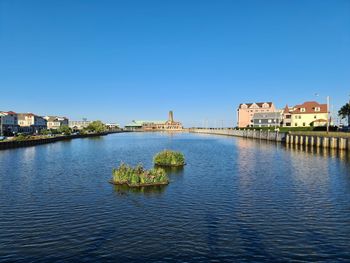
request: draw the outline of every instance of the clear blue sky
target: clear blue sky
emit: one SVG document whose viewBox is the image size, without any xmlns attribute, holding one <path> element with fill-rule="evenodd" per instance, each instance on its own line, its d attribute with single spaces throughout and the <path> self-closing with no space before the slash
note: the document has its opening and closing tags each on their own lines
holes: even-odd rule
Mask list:
<svg viewBox="0 0 350 263">
<path fill-rule="evenodd" d="M 66 0 L 36 1 L 0 0 L 0 110 L 65 115 L 73 119 L 87 118 L 126 123 L 134 119 L 166 119 L 168 109 L 174 110 L 176 119 L 183 121 L 186 126 L 202 124 L 205 118 L 214 126 L 216 120 L 225 120 L 226 125 L 235 121 L 235 109 L 240 102 L 272 101 L 281 109 L 287 103 L 292 105 L 308 100 L 323 99 L 329 94 L 336 109 L 348 100 L 350 92 L 350 0 L 293 0 L 287 1 L 219 0 L 138 0 Z M 314 93 L 319 93 L 321 97 L 315 98 Z"/>
</svg>

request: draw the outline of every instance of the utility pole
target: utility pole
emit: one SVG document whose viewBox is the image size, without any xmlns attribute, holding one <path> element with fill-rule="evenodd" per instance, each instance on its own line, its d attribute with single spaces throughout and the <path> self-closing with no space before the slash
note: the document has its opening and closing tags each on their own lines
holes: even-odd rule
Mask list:
<svg viewBox="0 0 350 263">
<path fill-rule="evenodd" d="M 0 114 L 0 136 L 3 136 L 3 116 L 4 115 Z"/>
<path fill-rule="evenodd" d="M 330 112 L 329 111 L 329 107 L 330 101 L 329 103 L 330 99 L 328 95 L 327 98 L 327 135 L 329 132 L 329 116 L 330 118 L 329 114 Z"/>
<path fill-rule="evenodd" d="M 350 126 L 350 96 L 349 94 L 349 98 L 348 111 L 348 129 Z"/>
</svg>

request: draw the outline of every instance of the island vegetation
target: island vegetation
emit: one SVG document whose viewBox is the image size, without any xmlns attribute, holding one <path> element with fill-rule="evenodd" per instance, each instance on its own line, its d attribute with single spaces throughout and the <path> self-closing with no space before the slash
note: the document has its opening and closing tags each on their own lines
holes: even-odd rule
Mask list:
<svg viewBox="0 0 350 263">
<path fill-rule="evenodd" d="M 140 164 L 135 167 L 130 166 L 122 162 L 121 165 L 117 169 L 113 169 L 113 177 L 110 182 L 113 184 L 127 185 L 130 187 L 153 186 L 158 185 L 164 185 L 169 183 L 168 177 L 164 169 L 159 168 L 155 168 L 147 170 Z"/>
<path fill-rule="evenodd" d="M 180 152 L 173 151 L 169 150 L 164 150 L 164 151 L 157 153 L 154 157 L 154 164 L 158 166 L 178 167 L 186 165 L 185 164 L 185 159 L 184 155 Z"/>
</svg>

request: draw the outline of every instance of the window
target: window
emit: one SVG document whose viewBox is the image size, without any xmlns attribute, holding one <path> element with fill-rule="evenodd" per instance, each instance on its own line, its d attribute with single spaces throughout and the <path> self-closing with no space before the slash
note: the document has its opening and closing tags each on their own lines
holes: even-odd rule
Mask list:
<svg viewBox="0 0 350 263">
<path fill-rule="evenodd" d="M 304 121 L 303 126 L 306 126 L 305 122 Z"/>
<path fill-rule="evenodd" d="M 299 119 L 301 119 L 301 116 L 299 116 Z"/>
<path fill-rule="evenodd" d="M 298 126 L 297 122 L 296 124 L 295 122 L 295 126 Z"/>
<path fill-rule="evenodd" d="M 315 107 L 315 112 L 319 112 L 320 111 L 320 107 Z"/>
<path fill-rule="evenodd" d="M 304 108 L 300 108 L 301 113 L 302 112 L 305 112 L 307 110 Z"/>
<path fill-rule="evenodd" d="M 315 115 L 314 118 L 315 119 L 318 117 Z"/>
</svg>

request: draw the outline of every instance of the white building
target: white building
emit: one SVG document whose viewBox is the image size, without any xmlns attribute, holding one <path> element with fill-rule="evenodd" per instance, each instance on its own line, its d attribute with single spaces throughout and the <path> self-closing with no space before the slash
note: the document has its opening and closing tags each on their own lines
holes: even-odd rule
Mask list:
<svg viewBox="0 0 350 263">
<path fill-rule="evenodd" d="M 116 123 L 106 123 L 105 125 L 108 130 L 114 130 L 119 129 L 120 125 Z"/>
<path fill-rule="evenodd" d="M 69 125 L 69 121 L 68 118 L 64 117 L 54 116 L 46 116 L 43 118 L 47 120 L 47 128 L 50 129 L 58 129 L 63 126 L 67 126 Z"/>
<path fill-rule="evenodd" d="M 17 114 L 14 112 L 10 111 L 8 112 L 0 111 L 0 136 L 6 135 L 4 136 L 10 136 L 14 134 L 12 133 L 17 133 L 18 131 L 18 127 L 19 127 L 17 123 Z"/>
<path fill-rule="evenodd" d="M 80 130 L 87 127 L 92 121 L 89 121 L 85 119 L 84 120 L 78 121 L 69 121 L 69 127 L 74 130 Z"/>
</svg>

